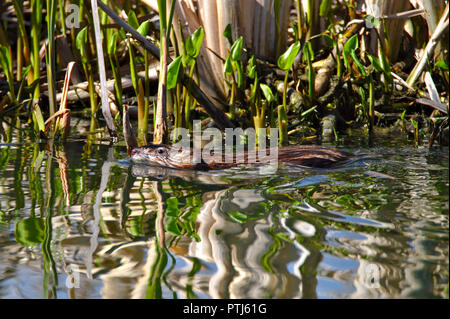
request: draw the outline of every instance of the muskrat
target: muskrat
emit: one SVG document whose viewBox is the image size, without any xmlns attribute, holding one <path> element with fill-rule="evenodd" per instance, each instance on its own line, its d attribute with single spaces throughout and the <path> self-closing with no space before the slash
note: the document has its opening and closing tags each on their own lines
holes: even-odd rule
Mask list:
<svg viewBox="0 0 450 319">
<path fill-rule="evenodd" d="M 161 144 L 149 144 L 149 145 L 132 149 L 131 152 L 131 162 L 180 169 L 207 170 L 231 168 L 243 164 L 263 164 L 268 162 L 260 161 L 258 157 L 254 158 L 249 158 L 249 152 L 244 152 L 242 157 L 243 161 L 239 161 L 237 156 L 233 153 L 233 161 L 227 162 L 223 153 L 215 158 L 208 157 L 207 159 L 203 157 L 198 161 L 194 161 L 193 153 L 192 149 L 165 145 Z M 353 158 L 355 155 L 349 152 L 330 147 L 311 145 L 298 145 L 278 148 L 278 162 L 288 164 L 316 168 L 328 168 L 340 165 Z M 266 149 L 266 155 L 269 155 L 265 160 L 274 158 L 268 154 L 274 154 L 271 149 Z"/>
</svg>

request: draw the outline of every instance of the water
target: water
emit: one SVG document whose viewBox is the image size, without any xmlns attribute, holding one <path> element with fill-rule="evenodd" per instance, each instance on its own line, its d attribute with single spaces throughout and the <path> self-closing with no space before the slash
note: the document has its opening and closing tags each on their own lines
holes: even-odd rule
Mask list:
<svg viewBox="0 0 450 319">
<path fill-rule="evenodd" d="M 276 175 L 262 176 L 254 169 L 237 169 L 220 172 L 184 172 L 129 165 L 124 146 L 111 148 L 99 142 L 87 144 L 86 140 L 74 141 L 61 145 L 23 143 L 24 138 L 13 137 L 9 143 L 0 144 L 0 298 L 448 298 L 449 241 L 449 149 L 414 147 L 407 140 L 376 139 L 370 149 L 364 142 L 350 137 L 339 145 L 351 151 L 370 152 L 377 155 L 334 170 L 305 170 L 285 166 Z"/>
</svg>

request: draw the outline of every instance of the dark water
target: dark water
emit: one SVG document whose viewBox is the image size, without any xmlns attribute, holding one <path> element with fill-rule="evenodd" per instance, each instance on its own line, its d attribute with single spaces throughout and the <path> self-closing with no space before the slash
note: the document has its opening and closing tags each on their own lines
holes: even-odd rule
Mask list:
<svg viewBox="0 0 450 319">
<path fill-rule="evenodd" d="M 286 167 L 274 175 L 260 175 L 258 169 L 241 169 L 219 172 L 194 173 L 130 166 L 124 148 L 73 140 L 63 145 L 21 143 L 14 137 L 0 145 L 0 298 L 448 298 L 449 240 L 449 149 L 414 147 L 410 142 L 379 138 L 370 149 L 362 142 L 343 142 L 339 147 L 358 152 L 368 152 L 377 155 L 334 170 L 304 170 Z"/>
</svg>

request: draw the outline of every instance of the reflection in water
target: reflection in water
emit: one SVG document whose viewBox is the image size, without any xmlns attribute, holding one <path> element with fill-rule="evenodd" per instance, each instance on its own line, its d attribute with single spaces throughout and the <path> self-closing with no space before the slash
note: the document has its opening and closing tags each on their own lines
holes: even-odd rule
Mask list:
<svg viewBox="0 0 450 319">
<path fill-rule="evenodd" d="M 277 175 L 263 176 L 248 168 L 214 172 L 196 172 L 129 165 L 124 150 L 94 144 L 68 143 L 66 147 L 12 144 L 12 137 L 8 144 L 0 147 L 0 297 L 35 298 L 319 298 L 414 298 L 443 297 L 448 295 L 448 223 L 448 153 L 429 154 L 404 152 L 411 157 L 392 156 L 335 170 L 308 170 L 282 169 Z"/>
</svg>

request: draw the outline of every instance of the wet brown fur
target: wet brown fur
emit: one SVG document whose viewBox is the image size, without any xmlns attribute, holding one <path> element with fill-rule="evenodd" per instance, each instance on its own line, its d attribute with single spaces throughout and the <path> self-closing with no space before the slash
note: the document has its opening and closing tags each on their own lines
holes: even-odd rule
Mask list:
<svg viewBox="0 0 450 319">
<path fill-rule="evenodd" d="M 230 168 L 238 165 L 251 163 L 256 165 L 267 163 L 259 161 L 258 157 L 249 159 L 248 151 L 243 153 L 243 158 L 234 154 L 232 163 L 226 163 L 225 152 L 218 160 L 202 158 L 201 163 L 194 163 L 192 151 L 188 152 L 165 145 L 155 145 L 151 144 L 140 148 L 133 149 L 131 158 L 133 162 L 182 169 L 205 170 Z M 311 145 L 301 145 L 297 146 L 278 147 L 278 162 L 308 167 L 323 168 L 327 168 L 340 165 L 355 156 L 351 153 L 330 147 Z M 266 149 L 266 155 L 270 154 L 269 149 Z"/>
</svg>

